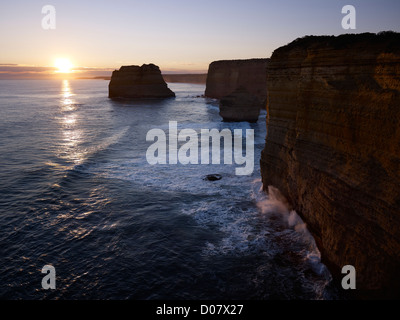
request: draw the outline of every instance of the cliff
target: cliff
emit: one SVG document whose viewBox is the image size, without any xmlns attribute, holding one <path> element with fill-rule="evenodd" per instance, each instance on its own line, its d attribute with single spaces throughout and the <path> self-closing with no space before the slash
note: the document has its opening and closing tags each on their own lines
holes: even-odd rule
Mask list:
<svg viewBox="0 0 400 320">
<path fill-rule="evenodd" d="M 266 90 L 266 70 L 268 59 L 250 59 L 246 60 L 231 60 L 215 61 L 210 64 L 207 77 L 206 84 L 205 96 L 212 98 L 221 99 L 221 98 L 230 94 L 240 87 L 259 98 L 263 108 L 265 108 Z"/>
<path fill-rule="evenodd" d="M 264 187 L 271 185 L 277 187 L 306 222 L 318 245 L 324 262 L 330 267 L 335 279 L 342 280 L 341 268 L 346 265 L 353 265 L 356 269 L 357 289 L 351 293 L 361 297 L 400 297 L 400 167 L 400 34 L 388 33 L 345 35 L 337 37 L 305 37 L 278 49 L 273 54 L 267 68 L 267 137 L 261 160 L 261 171 Z"/>
<path fill-rule="evenodd" d="M 109 97 L 111 98 L 115 97 L 130 98 L 163 98 L 174 97 L 175 95 L 168 87 L 161 74 L 159 67 L 153 64 L 144 64 L 141 66 L 123 66 L 118 70 L 113 71 L 110 83 L 109 84 Z"/>
</svg>

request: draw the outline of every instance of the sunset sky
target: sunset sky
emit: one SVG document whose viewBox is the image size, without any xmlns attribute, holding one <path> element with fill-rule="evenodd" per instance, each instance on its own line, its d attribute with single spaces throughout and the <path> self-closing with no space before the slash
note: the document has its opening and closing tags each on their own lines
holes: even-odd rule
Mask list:
<svg viewBox="0 0 400 320">
<path fill-rule="evenodd" d="M 181 0 L 160 1 L 156 0 L 140 1 L 130 0 L 98 1 L 14 0 L 0 2 L 0 41 L 1 45 L 0 62 L 0 78 L 5 78 L 11 74 L 42 74 L 53 73 L 58 70 L 55 66 L 55 60 L 61 58 L 68 59 L 73 65 L 72 69 L 90 75 L 106 74 L 122 65 L 153 63 L 159 65 L 163 72 L 197 73 L 207 71 L 209 63 L 215 60 L 269 57 L 273 50 L 305 35 L 335 35 L 351 32 L 378 32 L 384 30 L 400 31 L 400 0 L 353 0 L 349 1 L 327 0 L 258 0 L 212 0 L 199 1 Z M 342 7 L 348 4 L 355 6 L 357 13 L 357 27 L 356 31 L 342 29 Z M 43 17 L 42 7 L 48 3 L 56 8 L 56 30 L 44 30 L 41 25 Z"/>
</svg>

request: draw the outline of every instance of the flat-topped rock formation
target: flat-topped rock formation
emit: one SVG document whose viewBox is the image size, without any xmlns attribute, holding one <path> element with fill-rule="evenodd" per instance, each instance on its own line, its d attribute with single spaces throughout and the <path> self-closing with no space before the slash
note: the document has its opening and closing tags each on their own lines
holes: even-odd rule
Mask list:
<svg viewBox="0 0 400 320">
<path fill-rule="evenodd" d="M 337 37 L 305 37 L 278 49 L 273 54 L 267 68 L 267 135 L 265 148 L 262 153 L 261 172 L 265 190 L 270 185 L 277 187 L 296 211 L 303 217 L 315 238 L 324 260 L 337 280 L 342 279 L 341 268 L 346 265 L 353 265 L 356 270 L 357 289 L 352 291 L 355 295 L 369 297 L 400 297 L 400 65 L 400 34 L 382 33 L 377 35 L 373 34 L 345 35 Z"/>
<path fill-rule="evenodd" d="M 109 84 L 109 98 L 165 98 L 174 97 L 175 95 L 168 87 L 161 74 L 159 67 L 153 64 L 144 64 L 141 66 L 123 66 L 118 70 L 113 71 L 110 83 Z"/>
<path fill-rule="evenodd" d="M 210 64 L 207 76 L 205 95 L 207 97 L 219 99 L 230 94 L 240 87 L 245 88 L 249 93 L 258 97 L 263 103 L 266 98 L 266 79 L 267 63 L 269 59 L 248 59 L 246 60 L 227 60 L 215 61 Z"/>
<path fill-rule="evenodd" d="M 266 79 L 267 67 L 268 59 L 248 59 L 246 60 L 229 60 L 215 61 L 210 64 L 207 76 L 205 96 L 212 98 L 221 99 L 228 97 L 224 100 L 228 103 L 220 103 L 220 114 L 225 121 L 246 121 L 247 116 L 243 118 L 237 116 L 241 114 L 245 116 L 247 111 L 254 109 L 254 104 L 258 104 L 258 114 L 260 109 L 265 109 L 267 92 Z M 234 101 L 234 96 L 240 97 L 240 101 Z M 247 97 L 244 101 L 243 92 L 247 92 Z M 232 105 L 233 110 L 229 111 L 229 105 Z M 229 115 L 236 114 L 233 120 Z M 237 90 L 241 92 L 238 96 Z M 242 107 L 238 106 L 242 102 Z M 252 115 L 250 119 L 255 119 Z M 223 116 L 228 115 L 228 118 Z"/>
</svg>

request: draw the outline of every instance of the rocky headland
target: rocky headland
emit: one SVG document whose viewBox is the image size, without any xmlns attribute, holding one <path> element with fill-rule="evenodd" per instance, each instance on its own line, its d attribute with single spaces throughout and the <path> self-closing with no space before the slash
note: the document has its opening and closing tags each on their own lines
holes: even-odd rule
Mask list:
<svg viewBox="0 0 400 320">
<path fill-rule="evenodd" d="M 400 65 L 400 33 L 385 32 L 378 34 L 351 34 L 339 36 L 310 36 L 299 39 L 274 51 L 267 68 L 267 137 L 261 160 L 261 171 L 264 188 L 270 185 L 277 187 L 296 211 L 302 216 L 315 238 L 322 255 L 323 260 L 330 268 L 335 279 L 342 279 L 341 268 L 347 264 L 356 268 L 357 289 L 352 291 L 355 295 L 374 298 L 391 297 L 400 298 Z"/>
<path fill-rule="evenodd" d="M 109 98 L 166 98 L 173 97 L 176 95 L 168 87 L 161 74 L 159 67 L 153 64 L 144 64 L 141 66 L 123 66 L 118 70 L 113 71 L 109 86 Z"/>
</svg>

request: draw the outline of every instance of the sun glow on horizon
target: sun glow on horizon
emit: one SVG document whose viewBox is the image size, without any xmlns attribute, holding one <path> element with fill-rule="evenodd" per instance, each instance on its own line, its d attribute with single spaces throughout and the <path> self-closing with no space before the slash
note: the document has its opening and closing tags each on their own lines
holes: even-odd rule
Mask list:
<svg viewBox="0 0 400 320">
<path fill-rule="evenodd" d="M 57 58 L 54 63 L 54 65 L 58 70 L 55 72 L 60 73 L 69 73 L 73 72 L 71 70 L 73 66 L 73 65 L 69 59 L 65 58 Z"/>
</svg>

